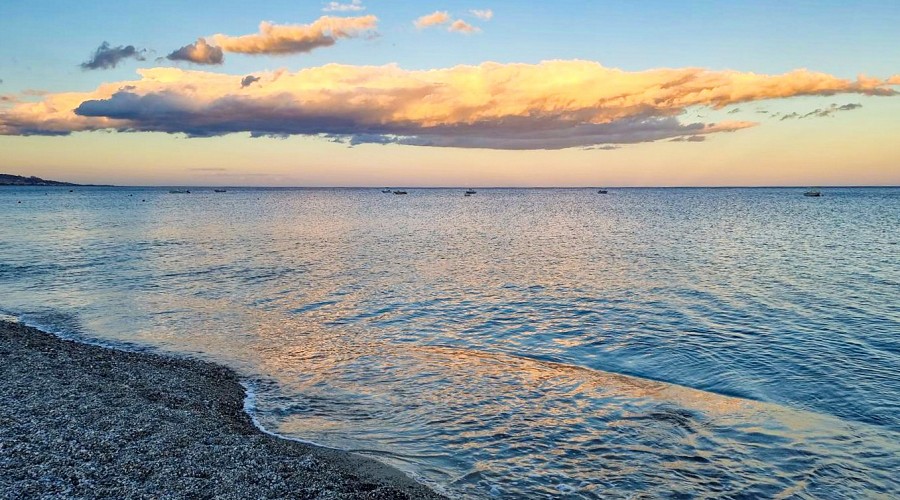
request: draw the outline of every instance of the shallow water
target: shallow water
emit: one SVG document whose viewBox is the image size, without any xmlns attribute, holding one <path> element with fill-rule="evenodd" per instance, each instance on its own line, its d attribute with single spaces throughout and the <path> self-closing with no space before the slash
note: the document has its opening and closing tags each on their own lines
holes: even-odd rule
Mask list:
<svg viewBox="0 0 900 500">
<path fill-rule="evenodd" d="M 588 189 L 483 190 L 464 198 L 461 190 L 412 189 L 406 197 L 383 194 L 378 189 L 192 189 L 192 194 L 171 194 L 164 188 L 0 188 L 0 310 L 59 333 L 114 344 L 194 355 L 231 365 L 251 379 L 256 416 L 266 428 L 284 435 L 372 454 L 454 495 L 487 496 L 649 497 L 674 493 L 698 496 L 898 496 L 900 461 L 900 188 L 825 189 L 823 198 L 805 198 L 798 189 L 615 189 L 605 196 Z"/>
</svg>

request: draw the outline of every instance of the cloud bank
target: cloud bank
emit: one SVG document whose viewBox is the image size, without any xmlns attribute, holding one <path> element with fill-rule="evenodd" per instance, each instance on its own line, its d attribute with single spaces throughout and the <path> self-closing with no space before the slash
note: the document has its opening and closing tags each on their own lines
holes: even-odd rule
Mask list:
<svg viewBox="0 0 900 500">
<path fill-rule="evenodd" d="M 364 143 L 499 149 L 555 149 L 631 143 L 705 136 L 755 126 L 754 122 L 726 121 L 715 123 L 683 122 L 686 108 L 704 106 L 718 109 L 734 104 L 790 97 L 840 94 L 897 95 L 886 80 L 861 77 L 854 81 L 802 69 L 779 75 L 706 70 L 701 68 L 663 69 L 630 72 L 578 60 L 520 64 L 484 63 L 480 65 L 418 71 L 405 70 L 396 66 L 353 66 L 333 64 L 293 72 L 257 72 L 251 85 L 243 85 L 245 76 L 167 68 L 140 69 L 138 80 L 100 85 L 94 92 L 49 94 L 39 102 L 20 103 L 0 111 L 0 135 L 64 135 L 75 131 L 112 130 L 123 132 L 154 131 L 204 137 L 243 132 L 256 136 L 313 135 L 353 145 Z"/>
<path fill-rule="evenodd" d="M 80 64 L 80 67 L 85 70 L 91 70 L 115 68 L 120 61 L 130 58 L 141 61 L 145 60 L 143 55 L 146 50 L 138 50 L 132 45 L 112 47 L 105 40 L 95 51 L 90 59 Z"/>
<path fill-rule="evenodd" d="M 284 54 L 307 53 L 317 48 L 334 45 L 338 39 L 356 37 L 376 29 L 378 20 L 376 16 L 369 15 L 358 17 L 344 17 L 322 16 L 311 24 L 303 25 L 278 25 L 267 22 L 260 23 L 258 34 L 239 36 L 232 36 L 217 34 L 212 37 L 214 44 L 226 52 L 249 54 Z"/>
</svg>

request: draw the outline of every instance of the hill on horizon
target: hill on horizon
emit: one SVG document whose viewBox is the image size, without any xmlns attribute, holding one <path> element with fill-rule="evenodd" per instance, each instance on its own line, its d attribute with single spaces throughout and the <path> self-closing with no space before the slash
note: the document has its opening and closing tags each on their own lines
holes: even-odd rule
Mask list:
<svg viewBox="0 0 900 500">
<path fill-rule="evenodd" d="M 77 186 L 78 184 L 66 182 L 47 180 L 34 176 L 27 177 L 9 174 L 0 174 L 0 186 L 30 186 Z"/>
</svg>

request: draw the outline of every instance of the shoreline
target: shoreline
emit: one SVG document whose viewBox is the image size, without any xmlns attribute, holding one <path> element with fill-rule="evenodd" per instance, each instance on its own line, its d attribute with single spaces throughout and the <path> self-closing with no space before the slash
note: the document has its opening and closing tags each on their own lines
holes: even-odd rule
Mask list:
<svg viewBox="0 0 900 500">
<path fill-rule="evenodd" d="M 64 339 L 32 327 L 0 320 L 0 351 L 3 379 L 0 385 L 0 498 L 61 497 L 215 497 L 368 498 L 444 498 L 396 469 L 372 458 L 283 438 L 258 428 L 245 410 L 246 391 L 237 374 L 229 368 L 209 362 L 145 353 L 136 353 Z"/>
</svg>

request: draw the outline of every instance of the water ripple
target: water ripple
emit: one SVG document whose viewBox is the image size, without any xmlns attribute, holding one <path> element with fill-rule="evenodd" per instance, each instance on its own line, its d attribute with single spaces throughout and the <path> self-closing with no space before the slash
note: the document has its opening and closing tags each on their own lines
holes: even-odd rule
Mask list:
<svg viewBox="0 0 900 500">
<path fill-rule="evenodd" d="M 458 190 L 413 190 L 405 197 L 384 196 L 377 190 L 229 189 L 227 197 L 192 188 L 192 195 L 170 195 L 164 189 L 0 188 L 0 285 L 0 310 L 70 336 L 200 356 L 232 365 L 255 383 L 256 416 L 270 431 L 374 455 L 452 493 L 476 497 L 512 495 L 583 498 L 644 496 L 739 497 L 847 497 L 900 495 L 893 471 L 900 469 L 900 303 L 896 299 L 900 282 L 900 189 L 827 189 L 823 198 L 809 200 L 793 189 L 621 189 L 600 197 L 592 190 L 479 190 L 478 196 L 463 198 Z"/>
</svg>

